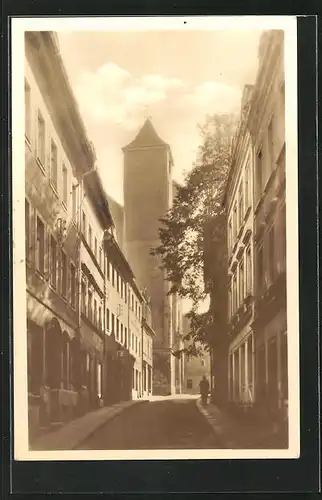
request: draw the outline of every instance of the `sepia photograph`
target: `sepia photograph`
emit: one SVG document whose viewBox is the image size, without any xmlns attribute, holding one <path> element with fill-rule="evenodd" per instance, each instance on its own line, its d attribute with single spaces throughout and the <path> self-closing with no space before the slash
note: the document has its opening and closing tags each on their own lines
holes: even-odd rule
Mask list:
<svg viewBox="0 0 322 500">
<path fill-rule="evenodd" d="M 299 383 L 297 129 L 296 17 L 209 17 L 53 18 L 21 18 L 12 20 L 12 43 L 14 335 L 14 447 L 16 460 L 60 460 L 238 458 L 295 458 L 299 456 Z"/>
</svg>

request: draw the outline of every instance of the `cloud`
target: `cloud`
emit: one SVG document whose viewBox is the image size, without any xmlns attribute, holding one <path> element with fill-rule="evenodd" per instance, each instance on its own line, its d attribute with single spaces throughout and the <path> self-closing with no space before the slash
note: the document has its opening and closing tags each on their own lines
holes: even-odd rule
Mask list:
<svg viewBox="0 0 322 500">
<path fill-rule="evenodd" d="M 211 113 L 219 112 L 217 113 L 226 112 L 235 112 L 240 104 L 241 92 L 240 88 L 223 84 L 219 82 L 211 81 L 200 83 L 191 93 L 185 95 L 184 99 L 187 103 L 203 112 Z"/>
<path fill-rule="evenodd" d="M 149 75 L 145 75 L 140 79 L 143 85 L 147 88 L 159 89 L 164 91 L 176 89 L 181 89 L 185 87 L 185 85 L 183 81 L 177 78 L 165 78 L 160 75 L 156 74 Z"/>
</svg>

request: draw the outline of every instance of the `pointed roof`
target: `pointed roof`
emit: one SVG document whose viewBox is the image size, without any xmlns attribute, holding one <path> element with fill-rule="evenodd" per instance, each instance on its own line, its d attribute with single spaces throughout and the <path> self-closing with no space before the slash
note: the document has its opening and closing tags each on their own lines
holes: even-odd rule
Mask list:
<svg viewBox="0 0 322 500">
<path fill-rule="evenodd" d="M 160 138 L 154 128 L 150 119 L 151 118 L 147 118 L 145 122 L 135 138 L 129 144 L 122 148 L 123 150 L 140 148 L 143 147 L 166 146 L 169 147 L 169 145 Z"/>
</svg>

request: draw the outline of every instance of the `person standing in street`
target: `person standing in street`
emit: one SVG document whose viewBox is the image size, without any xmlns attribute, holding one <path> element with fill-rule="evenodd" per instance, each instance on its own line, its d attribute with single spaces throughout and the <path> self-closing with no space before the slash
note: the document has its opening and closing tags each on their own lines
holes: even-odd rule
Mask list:
<svg viewBox="0 0 322 500">
<path fill-rule="evenodd" d="M 202 379 L 199 384 L 202 403 L 206 405 L 207 403 L 209 391 L 209 383 L 205 375 L 204 375 Z"/>
</svg>

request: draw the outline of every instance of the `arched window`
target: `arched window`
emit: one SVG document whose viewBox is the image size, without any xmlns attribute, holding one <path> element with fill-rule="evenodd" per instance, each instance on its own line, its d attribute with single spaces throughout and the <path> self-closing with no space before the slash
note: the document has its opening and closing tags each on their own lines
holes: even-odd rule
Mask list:
<svg viewBox="0 0 322 500">
<path fill-rule="evenodd" d="M 65 389 L 69 389 L 69 340 L 67 332 L 63 332 L 62 343 L 62 354 L 61 352 L 62 358 L 62 378 L 63 388 Z"/>
</svg>

